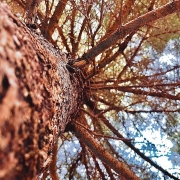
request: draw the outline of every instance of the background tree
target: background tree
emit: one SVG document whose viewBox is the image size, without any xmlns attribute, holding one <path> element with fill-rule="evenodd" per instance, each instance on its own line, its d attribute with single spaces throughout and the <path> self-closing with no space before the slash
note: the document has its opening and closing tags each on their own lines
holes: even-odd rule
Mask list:
<svg viewBox="0 0 180 180">
<path fill-rule="evenodd" d="M 81 73 L 83 82 L 83 102 L 78 113 L 73 117 L 66 127 L 65 132 L 59 140 L 59 144 L 55 146 L 54 151 L 57 155 L 58 161 L 54 156 L 53 163 L 42 173 L 42 179 L 49 177 L 56 180 L 59 176 L 64 179 L 127 179 L 130 177 L 136 179 L 134 173 L 141 179 L 178 179 L 180 168 L 179 144 L 178 139 L 180 135 L 179 124 L 180 119 L 179 112 L 180 89 L 179 66 L 179 17 L 180 1 L 150 0 L 152 1 L 140 0 L 124 0 L 120 1 L 116 0 L 86 1 L 81 0 L 43 1 L 26 1 L 15 0 L 7 2 L 15 13 L 32 28 L 37 28 L 36 31 L 43 35 L 47 40 L 67 54 L 69 60 L 68 65 L 72 74 Z M 163 155 L 172 166 L 170 168 L 163 166 L 159 160 Z M 157 141 L 157 136 L 161 141 Z"/>
</svg>

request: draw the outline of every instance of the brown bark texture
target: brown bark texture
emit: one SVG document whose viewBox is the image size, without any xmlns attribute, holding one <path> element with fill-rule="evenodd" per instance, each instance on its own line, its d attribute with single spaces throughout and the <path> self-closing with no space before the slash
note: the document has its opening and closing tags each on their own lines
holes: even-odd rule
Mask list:
<svg viewBox="0 0 180 180">
<path fill-rule="evenodd" d="M 66 69 L 67 62 L 66 55 L 58 51 L 41 36 L 29 29 L 13 15 L 6 4 L 0 2 L 0 114 L 0 179 L 4 180 L 25 179 L 38 179 L 39 175 L 50 165 L 52 158 L 52 154 L 54 144 L 57 140 L 58 136 L 63 132 L 67 123 L 71 120 L 71 116 L 76 112 L 79 99 L 78 92 L 79 81 L 77 77 Z"/>
</svg>

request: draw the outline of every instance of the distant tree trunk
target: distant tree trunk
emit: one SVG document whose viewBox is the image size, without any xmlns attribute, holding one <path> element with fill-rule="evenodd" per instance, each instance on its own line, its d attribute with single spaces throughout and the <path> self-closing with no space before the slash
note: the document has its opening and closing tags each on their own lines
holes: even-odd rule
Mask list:
<svg viewBox="0 0 180 180">
<path fill-rule="evenodd" d="M 69 73 L 66 67 L 67 63 L 67 60 L 65 55 L 56 49 L 41 36 L 33 32 L 29 29 L 15 17 L 4 3 L 0 2 L 0 114 L 0 179 L 8 180 L 19 179 L 38 179 L 39 174 L 47 168 L 51 162 L 52 158 L 52 152 L 54 144 L 57 140 L 58 136 L 64 131 L 67 124 L 77 109 L 80 102 L 79 92 L 79 79 L 74 72 L 74 74 Z"/>
</svg>

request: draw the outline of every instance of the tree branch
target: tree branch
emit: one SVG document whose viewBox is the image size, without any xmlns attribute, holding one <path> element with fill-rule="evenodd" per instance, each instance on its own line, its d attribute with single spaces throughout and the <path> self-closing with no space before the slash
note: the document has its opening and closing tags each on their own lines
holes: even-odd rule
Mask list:
<svg viewBox="0 0 180 180">
<path fill-rule="evenodd" d="M 129 147 L 142 158 L 153 166 L 157 169 L 161 171 L 161 172 L 175 180 L 180 180 L 174 176 L 164 169 L 155 163 L 148 157 L 145 155 L 130 142 L 126 141 L 123 142 Z M 124 136 L 120 134 L 116 128 L 105 118 L 104 117 L 102 114 L 100 117 L 101 122 L 102 121 L 116 136 L 120 138 L 124 138 Z M 93 102 L 92 101 L 88 101 L 88 105 L 91 110 L 92 110 L 93 108 L 96 113 L 100 113 L 100 111 L 96 108 L 95 107 Z"/>
<path fill-rule="evenodd" d="M 80 126 L 75 124 L 75 133 L 77 137 L 81 139 L 82 143 L 83 141 L 89 149 L 90 150 L 92 151 L 95 156 L 99 158 L 102 162 L 106 164 L 119 174 L 122 178 L 134 180 L 139 180 L 139 178 L 130 170 L 124 164 L 124 163 L 119 161 L 115 158 L 107 151 L 94 139 L 90 133 Z"/>
<path fill-rule="evenodd" d="M 105 85 L 98 87 L 97 85 L 94 87 L 91 86 L 90 89 L 91 91 L 94 90 L 96 91 L 102 89 L 100 90 L 110 89 L 108 90 L 115 89 L 123 92 L 127 92 L 139 95 L 144 95 L 156 97 L 165 98 L 175 100 L 180 100 L 180 97 L 178 96 L 172 95 L 168 93 L 160 92 L 155 92 L 147 91 L 139 89 L 133 89 L 136 88 L 134 87 L 139 88 L 137 87 L 139 86 L 120 86 L 122 87 L 118 86 L 110 85 Z M 148 87 L 148 85 L 146 86 L 144 86 L 145 87 Z M 140 86 L 139 87 L 142 87 L 143 87 L 143 86 Z M 155 84 L 154 87 L 156 86 Z M 150 87 L 151 87 L 150 85 L 149 88 Z M 178 84 L 179 86 L 179 83 Z"/>
<path fill-rule="evenodd" d="M 58 5 L 57 5 L 55 10 L 54 13 L 50 19 L 49 26 L 48 24 L 48 29 L 46 38 L 49 40 L 51 40 L 51 37 L 54 31 L 58 26 L 58 22 L 60 18 L 67 3 L 67 0 L 59 0 Z"/>
<path fill-rule="evenodd" d="M 151 22 L 164 17 L 169 14 L 171 14 L 175 12 L 180 9 L 180 0 L 174 0 L 169 3 L 155 10 L 149 12 L 137 18 L 126 24 L 121 26 L 113 33 L 106 39 L 98 44 L 98 45 L 89 50 L 88 52 L 83 55 L 81 59 L 86 59 L 84 60 L 90 61 L 105 50 L 113 45 L 120 39 L 125 37 L 129 34 L 135 31 Z"/>
<path fill-rule="evenodd" d="M 127 141 L 123 142 L 128 146 L 141 157 L 146 161 L 149 163 L 157 169 L 159 170 L 164 174 L 175 180 L 180 180 L 174 176 L 164 169 L 155 163 L 148 157 L 145 155 L 138 149 L 132 144 L 130 143 L 132 142 L 125 142 Z M 113 133 L 119 137 L 123 138 L 123 136 L 113 127 L 111 123 L 107 121 L 103 116 L 102 118 L 101 118 L 104 123 L 105 124 L 106 124 L 108 128 L 112 130 Z"/>
</svg>

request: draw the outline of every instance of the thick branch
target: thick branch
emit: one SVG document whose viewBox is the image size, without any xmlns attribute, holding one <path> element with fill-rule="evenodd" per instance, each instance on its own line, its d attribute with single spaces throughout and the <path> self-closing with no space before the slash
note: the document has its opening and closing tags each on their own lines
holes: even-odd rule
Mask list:
<svg viewBox="0 0 180 180">
<path fill-rule="evenodd" d="M 90 133 L 80 126 L 79 125 L 75 125 L 75 133 L 77 137 L 81 139 L 92 152 L 95 156 L 99 158 L 102 162 L 106 164 L 119 174 L 123 178 L 129 180 L 129 179 L 133 180 L 137 180 L 139 179 L 132 171 L 128 169 L 124 163 L 119 161 L 115 158 L 107 151 L 94 139 Z"/>
<path fill-rule="evenodd" d="M 169 14 L 173 13 L 180 9 L 180 0 L 174 0 L 169 3 L 161 7 L 147 13 L 139 17 L 124 25 L 119 27 L 115 32 L 111 34 L 108 38 L 101 42 L 96 46 L 91 49 L 81 57 L 89 61 L 93 59 L 98 55 L 108 48 L 115 44 L 118 40 L 125 37 L 129 34 L 133 32 L 138 30 L 138 29 L 151 22 L 164 17 Z"/>
<path fill-rule="evenodd" d="M 59 0 L 58 6 L 57 4 L 55 11 L 54 12 L 54 13 L 50 19 L 49 26 L 48 24 L 47 38 L 48 40 L 51 39 L 51 36 L 56 28 L 58 27 L 58 22 L 60 18 L 67 3 L 67 0 Z"/>
</svg>

